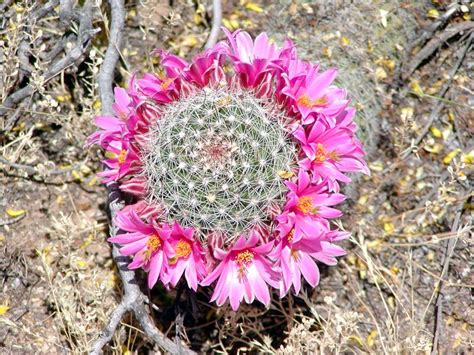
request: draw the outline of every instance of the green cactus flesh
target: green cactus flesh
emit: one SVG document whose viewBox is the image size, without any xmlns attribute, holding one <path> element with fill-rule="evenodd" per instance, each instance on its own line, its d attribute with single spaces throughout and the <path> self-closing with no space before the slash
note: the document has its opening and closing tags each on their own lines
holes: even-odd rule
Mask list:
<svg viewBox="0 0 474 355">
<path fill-rule="evenodd" d="M 166 106 L 159 119 L 153 125 L 148 136 L 144 173 L 147 179 L 148 196 L 151 201 L 165 208 L 171 220 L 175 220 L 187 227 L 194 227 L 202 237 L 210 232 L 219 232 L 230 238 L 268 221 L 271 208 L 277 208 L 284 203 L 286 187 L 279 173 L 292 170 L 296 160 L 296 150 L 285 125 L 288 119 L 273 105 L 264 99 L 257 99 L 252 92 L 221 87 L 216 89 L 206 89 L 190 95 Z"/>
</svg>

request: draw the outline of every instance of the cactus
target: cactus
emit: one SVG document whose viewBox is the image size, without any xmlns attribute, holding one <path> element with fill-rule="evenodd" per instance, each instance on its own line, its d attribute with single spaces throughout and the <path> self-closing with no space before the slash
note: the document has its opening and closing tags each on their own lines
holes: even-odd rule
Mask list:
<svg viewBox="0 0 474 355">
<path fill-rule="evenodd" d="M 346 173 L 361 172 L 369 174 L 361 144 L 355 136 L 354 109 L 347 106 L 349 102 L 345 90 L 332 85 L 337 73 L 335 67 L 320 73 L 319 66 L 299 59 L 291 41 L 286 41 L 282 49 L 270 42 L 264 32 L 253 41 L 249 34 L 242 31 L 229 32 L 225 30 L 228 40 L 196 56 L 189 62 L 163 50 L 155 52 L 161 56 L 162 71 L 159 75 L 147 73 L 140 79 L 132 76 L 128 89 L 115 88 L 114 116 L 96 117 L 96 123 L 101 129 L 90 136 L 89 143 L 98 143 L 107 151 L 106 170 L 100 173 L 104 183 L 116 181 L 123 192 L 134 195 L 136 200 L 118 212 L 114 222 L 124 232 L 108 239 L 121 245 L 120 254 L 133 256 L 129 268 L 142 268 L 148 272 L 148 287 L 153 287 L 159 279 L 164 285 L 174 287 L 184 277 L 192 290 L 217 282 L 212 298 L 220 307 L 228 298 L 234 311 L 243 300 L 250 304 L 255 298 L 267 306 L 270 302 L 269 286 L 279 290 L 280 298 L 292 290 L 296 294 L 300 293 L 302 277 L 314 288 L 320 279 L 316 260 L 333 265 L 344 250 L 333 243 L 347 238 L 349 233 L 335 229 L 331 220 L 343 214 L 334 207 L 346 198 L 340 192 L 341 184 L 352 182 Z"/>
<path fill-rule="evenodd" d="M 147 177 L 149 198 L 154 203 L 164 206 L 169 217 L 185 226 L 194 227 L 202 237 L 211 232 L 220 232 L 230 239 L 257 226 L 261 226 L 270 216 L 271 207 L 284 205 L 286 188 L 278 172 L 291 171 L 296 160 L 296 151 L 284 124 L 286 117 L 267 100 L 256 98 L 254 93 L 243 90 L 232 90 L 227 86 L 198 91 L 166 106 L 159 120 L 155 121 L 148 134 L 144 163 L 144 173 Z"/>
</svg>

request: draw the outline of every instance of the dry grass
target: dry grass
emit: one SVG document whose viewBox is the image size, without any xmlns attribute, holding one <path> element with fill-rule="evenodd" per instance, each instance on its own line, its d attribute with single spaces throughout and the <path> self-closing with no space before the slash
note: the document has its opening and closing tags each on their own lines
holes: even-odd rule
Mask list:
<svg viewBox="0 0 474 355">
<path fill-rule="evenodd" d="M 288 32 L 308 59 L 321 58 L 322 66 L 340 66 L 340 83 L 348 88 L 360 110 L 361 135 L 369 148 L 372 176 L 360 180 L 345 192 L 349 195 L 342 224 L 354 235 L 345 245 L 350 253 L 335 267 L 324 269 L 318 289 L 281 300 L 275 296 L 270 308 L 244 305 L 238 313 L 208 304 L 208 294 L 189 295 L 157 288 L 150 293 L 150 300 L 161 308 L 153 314 L 160 328 L 171 336 L 179 333 L 197 350 L 220 353 L 254 351 L 266 353 L 426 353 L 432 350 L 435 328 L 439 334 L 439 353 L 472 352 L 474 317 L 469 300 L 474 281 L 472 277 L 472 178 L 472 109 L 470 103 L 472 75 L 465 64 L 458 68 L 439 116 L 417 148 L 412 146 L 438 98 L 440 87 L 447 82 L 455 57 L 466 43 L 458 37 L 415 72 L 412 79 L 421 87 L 422 95 L 411 82 L 401 84 L 391 81 L 404 56 L 403 48 L 416 36 L 418 27 L 432 21 L 425 16 L 432 2 L 403 3 L 396 1 L 370 3 L 322 2 L 291 2 L 262 6 L 263 12 L 250 11 L 237 3 L 224 6 L 224 17 L 255 33 L 265 29 L 279 42 Z M 26 32 L 34 61 L 31 78 L 38 92 L 7 115 L 2 125 L 0 154 L 9 161 L 37 168 L 41 178 L 28 176 L 23 170 L 1 165 L 0 209 L 26 210 L 27 216 L 17 223 L 0 226 L 0 304 L 8 308 L 0 318 L 0 350 L 15 353 L 85 353 L 119 300 L 120 288 L 106 242 L 105 194 L 93 174 L 100 169 L 98 149 L 83 150 L 84 139 L 93 129 L 91 122 L 98 109 L 96 76 L 106 42 L 105 33 L 97 36 L 85 60 L 77 67 L 72 66 L 44 85 L 40 74 L 49 63 L 40 55 L 62 35 L 55 30 L 59 22 L 57 14 L 36 24 L 26 21 L 32 2 L 25 1 L 8 10 L 8 19 L 1 32 L 0 75 L 0 102 L 4 101 L 13 86 L 19 86 L 20 63 L 15 54 Z M 178 3 L 172 8 L 154 0 L 128 4 L 126 43 L 118 80 L 122 85 L 129 73 L 157 67 L 156 59 L 148 55 L 152 48 L 165 47 L 188 57 L 203 45 L 209 27 L 204 12 L 208 3 Z M 122 353 L 150 351 L 154 348 L 136 327 L 133 318 L 123 322 L 107 352 Z M 104 7 L 95 11 L 96 24 L 106 20 Z M 381 10 L 388 11 L 386 28 L 381 23 Z M 176 314 L 185 317 L 180 331 Z M 52 175 L 50 171 L 63 169 L 68 173 Z M 157 10 L 146 12 L 147 6 Z"/>
</svg>

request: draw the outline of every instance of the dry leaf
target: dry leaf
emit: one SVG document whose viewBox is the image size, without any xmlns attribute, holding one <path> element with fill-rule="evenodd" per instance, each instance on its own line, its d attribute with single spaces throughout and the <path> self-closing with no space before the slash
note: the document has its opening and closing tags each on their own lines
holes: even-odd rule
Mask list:
<svg viewBox="0 0 474 355">
<path fill-rule="evenodd" d="M 421 97 L 425 94 L 424 93 L 419 83 L 419 81 L 414 79 L 410 83 L 410 88 L 414 94 L 420 97 Z"/>
<path fill-rule="evenodd" d="M 282 171 L 278 171 L 278 174 L 281 178 L 286 179 L 290 178 L 295 175 L 294 172 L 281 170 Z"/>
<path fill-rule="evenodd" d="M 6 312 L 11 308 L 6 305 L 0 305 L 0 315 L 2 315 L 6 313 Z"/>
<path fill-rule="evenodd" d="M 374 330 L 370 332 L 367 338 L 367 345 L 372 348 L 375 342 L 376 341 L 374 341 L 378 334 L 379 333 L 375 330 Z"/>
<path fill-rule="evenodd" d="M 350 41 L 347 37 L 343 36 L 340 41 L 341 43 L 341 45 L 346 46 L 348 46 L 350 43 Z"/>
<path fill-rule="evenodd" d="M 246 9 L 253 11 L 257 13 L 260 13 L 264 10 L 258 4 L 251 2 L 249 2 L 245 4 Z"/>
<path fill-rule="evenodd" d="M 441 131 L 436 127 L 432 126 L 433 127 L 430 127 L 431 134 L 436 138 L 441 138 L 443 136 Z"/>
<path fill-rule="evenodd" d="M 385 70 L 381 67 L 377 67 L 375 73 L 375 77 L 376 75 L 377 80 L 383 80 L 387 78 L 387 74 Z"/>
<path fill-rule="evenodd" d="M 387 16 L 389 13 L 388 11 L 381 9 L 379 11 L 381 19 L 381 23 L 383 27 L 387 27 L 388 23 L 387 22 Z"/>
<path fill-rule="evenodd" d="M 447 165 L 449 165 L 451 162 L 456 156 L 456 155 L 460 153 L 460 149 L 454 149 L 446 155 L 443 159 L 443 163 Z"/>
<path fill-rule="evenodd" d="M 431 18 L 435 19 L 439 18 L 439 13 L 436 9 L 432 8 L 434 9 L 430 9 L 427 14 L 428 17 Z"/>
<path fill-rule="evenodd" d="M 11 217 L 17 217 L 22 215 L 26 213 L 26 210 L 15 210 L 8 208 L 6 210 L 7 215 Z"/>
</svg>

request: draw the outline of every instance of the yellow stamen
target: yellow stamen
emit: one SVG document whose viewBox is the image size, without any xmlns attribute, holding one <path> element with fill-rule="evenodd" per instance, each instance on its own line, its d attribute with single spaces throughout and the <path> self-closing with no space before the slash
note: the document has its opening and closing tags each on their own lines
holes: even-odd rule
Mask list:
<svg viewBox="0 0 474 355">
<path fill-rule="evenodd" d="M 313 204 L 312 199 L 312 198 L 308 196 L 304 196 L 298 199 L 297 207 L 302 213 L 307 214 L 316 214 L 318 210 Z"/>
<path fill-rule="evenodd" d="M 120 153 L 117 158 L 119 165 L 125 164 L 124 163 L 126 159 L 127 151 L 123 149 L 122 149 Z"/>
<path fill-rule="evenodd" d="M 304 95 L 297 99 L 297 104 L 304 107 L 309 109 L 320 106 L 324 106 L 328 104 L 328 97 L 325 95 L 316 99 L 312 100 L 308 95 Z"/>
<path fill-rule="evenodd" d="M 331 159 L 335 161 L 339 161 L 340 159 L 340 158 L 339 154 L 335 151 L 332 151 L 326 155 Z"/>
<path fill-rule="evenodd" d="M 251 263 L 255 255 L 252 251 L 246 250 L 238 253 L 235 259 L 239 265 L 238 274 L 239 279 L 241 279 L 245 277 L 247 273 L 247 266 Z"/>
<path fill-rule="evenodd" d="M 314 162 L 319 163 L 323 163 L 326 159 L 326 151 L 321 143 L 318 143 L 316 149 L 315 155 Z"/>
<path fill-rule="evenodd" d="M 309 96 L 308 95 L 304 95 L 299 98 L 298 98 L 297 102 L 299 105 L 309 109 L 310 108 L 314 107 L 313 106 L 312 102 Z"/>
<path fill-rule="evenodd" d="M 179 258 L 186 258 L 191 254 L 192 250 L 190 244 L 186 240 L 182 239 L 180 240 L 179 240 L 176 246 L 176 257 Z"/>
<path fill-rule="evenodd" d="M 160 85 L 161 89 L 164 90 L 168 89 L 168 88 L 171 84 L 173 81 L 173 79 L 169 79 L 171 78 L 164 80 Z"/>
<path fill-rule="evenodd" d="M 294 260 L 297 261 L 298 261 L 300 257 L 299 252 L 298 250 L 292 249 L 291 250 L 291 254 L 290 252 L 291 258 L 292 256 Z"/>
<path fill-rule="evenodd" d="M 287 235 L 287 237 L 286 235 L 288 241 L 291 242 L 293 239 L 295 231 L 293 228 Z"/>
<path fill-rule="evenodd" d="M 314 100 L 313 103 L 313 107 L 316 106 L 323 106 L 327 105 L 328 101 L 328 97 L 325 95 L 321 97 Z"/>
<path fill-rule="evenodd" d="M 153 252 L 157 250 L 161 245 L 161 241 L 159 237 L 157 235 L 153 234 L 149 237 L 149 238 L 147 242 L 147 249 L 151 252 Z"/>
<path fill-rule="evenodd" d="M 246 266 L 251 263 L 254 257 L 254 253 L 248 250 L 246 250 L 238 253 L 235 259 L 241 266 Z"/>
<path fill-rule="evenodd" d="M 151 257 L 152 253 L 158 249 L 161 245 L 161 241 L 159 237 L 157 235 L 153 234 L 151 235 L 150 235 L 148 240 L 147 243 L 147 247 L 148 248 L 143 251 L 144 259 L 148 261 Z"/>
</svg>

